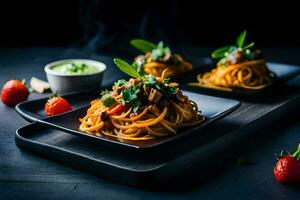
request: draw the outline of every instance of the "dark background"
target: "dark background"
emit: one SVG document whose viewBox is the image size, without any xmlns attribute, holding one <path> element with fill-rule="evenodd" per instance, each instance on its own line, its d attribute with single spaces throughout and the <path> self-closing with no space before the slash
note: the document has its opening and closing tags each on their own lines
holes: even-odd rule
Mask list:
<svg viewBox="0 0 300 200">
<path fill-rule="evenodd" d="M 74 46 L 82 47 L 100 52 L 110 51 L 114 52 L 128 47 L 128 41 L 135 37 L 143 37 L 154 41 L 163 40 L 172 45 L 178 47 L 205 46 L 216 46 L 225 45 L 233 41 L 242 30 L 247 29 L 249 33 L 249 40 L 255 40 L 259 46 L 275 47 L 300 47 L 300 38 L 298 6 L 294 3 L 286 1 L 273 2 L 253 1 L 249 0 L 236 2 L 224 1 L 220 2 L 214 1 L 192 1 L 184 0 L 166 1 L 160 0 L 136 1 L 97 0 L 91 1 L 87 0 L 59 1 L 54 0 L 34 1 L 23 1 L 11 0 L 0 4 L 0 23 L 1 27 L 0 40 L 0 47 L 41 46 Z"/>
</svg>

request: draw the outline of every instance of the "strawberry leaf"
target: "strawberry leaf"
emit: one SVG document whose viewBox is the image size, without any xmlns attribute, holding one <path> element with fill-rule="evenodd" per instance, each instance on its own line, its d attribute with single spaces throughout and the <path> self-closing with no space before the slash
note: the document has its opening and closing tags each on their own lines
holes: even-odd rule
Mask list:
<svg viewBox="0 0 300 200">
<path fill-rule="evenodd" d="M 299 144 L 297 149 L 296 150 L 292 155 L 296 160 L 300 160 L 300 144 Z"/>
</svg>

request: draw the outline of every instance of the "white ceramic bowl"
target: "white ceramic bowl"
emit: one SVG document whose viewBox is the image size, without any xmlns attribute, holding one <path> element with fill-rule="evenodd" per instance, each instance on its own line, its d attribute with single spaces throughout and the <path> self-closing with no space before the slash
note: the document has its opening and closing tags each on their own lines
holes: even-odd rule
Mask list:
<svg viewBox="0 0 300 200">
<path fill-rule="evenodd" d="M 103 74 L 106 69 L 106 65 L 103 63 L 98 61 L 86 59 L 64 59 L 66 60 L 61 60 L 50 63 L 46 65 L 44 69 L 46 73 L 48 81 L 50 85 L 52 91 L 59 94 L 72 92 L 89 90 L 100 89 L 102 80 Z M 67 74 L 60 72 L 55 71 L 51 69 L 58 65 L 66 63 L 70 63 L 71 62 L 79 62 L 89 66 L 95 67 L 99 70 L 95 73 L 87 74 Z"/>
</svg>

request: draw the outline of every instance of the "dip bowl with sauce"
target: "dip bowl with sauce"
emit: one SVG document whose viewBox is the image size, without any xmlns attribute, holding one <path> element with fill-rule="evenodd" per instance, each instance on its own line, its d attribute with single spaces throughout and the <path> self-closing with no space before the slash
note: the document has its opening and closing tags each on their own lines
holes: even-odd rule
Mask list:
<svg viewBox="0 0 300 200">
<path fill-rule="evenodd" d="M 103 74 L 107 66 L 103 63 L 98 61 L 85 59 L 67 59 L 65 60 L 61 60 L 50 63 L 46 65 L 44 69 L 46 73 L 48 81 L 50 85 L 52 91 L 58 93 L 58 94 L 65 93 L 80 91 L 91 90 L 99 90 L 101 87 L 101 85 Z"/>
</svg>

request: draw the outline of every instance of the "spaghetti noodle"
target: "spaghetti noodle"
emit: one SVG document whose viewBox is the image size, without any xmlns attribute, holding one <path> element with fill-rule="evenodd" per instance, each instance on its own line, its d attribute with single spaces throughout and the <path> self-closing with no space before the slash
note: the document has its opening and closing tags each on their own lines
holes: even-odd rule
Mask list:
<svg viewBox="0 0 300 200">
<path fill-rule="evenodd" d="M 194 126 L 200 123 L 204 120 L 203 116 L 199 115 L 198 105 L 182 93 L 177 83 L 170 83 L 168 79 L 164 79 L 164 77 L 160 77 L 161 81 L 152 75 L 148 75 L 142 79 L 131 79 L 127 82 L 118 80 L 113 87 L 113 90 L 104 92 L 102 98 L 96 99 L 92 101 L 86 115 L 80 119 L 81 123 L 79 129 L 84 132 L 101 137 L 106 136 L 115 138 L 121 141 L 127 140 L 132 141 L 150 140 L 155 138 L 164 137 L 176 134 L 179 128 Z M 167 74 L 164 70 L 163 74 Z"/>
<path fill-rule="evenodd" d="M 178 61 L 176 62 L 167 62 L 162 60 L 156 61 L 151 59 L 150 54 L 151 53 L 146 53 L 145 56 L 146 61 L 144 65 L 144 69 L 147 75 L 148 74 L 153 74 L 154 76 L 159 77 L 161 76 L 165 69 L 167 69 L 166 73 L 168 73 L 164 76 L 169 77 L 174 77 L 192 70 L 192 64 L 187 61 L 186 61 L 178 54 L 173 54 L 174 60 Z"/>
</svg>

